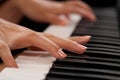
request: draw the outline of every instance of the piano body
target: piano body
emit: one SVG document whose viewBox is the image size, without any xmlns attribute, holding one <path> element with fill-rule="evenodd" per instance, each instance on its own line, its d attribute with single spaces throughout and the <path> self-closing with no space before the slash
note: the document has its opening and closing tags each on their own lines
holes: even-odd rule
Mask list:
<svg viewBox="0 0 120 80">
<path fill-rule="evenodd" d="M 97 17 L 97 21 L 95 22 L 91 22 L 84 19 L 81 20 L 81 17 L 74 15 L 72 15 L 71 14 L 73 22 L 72 20 L 68 27 L 58 27 L 54 25 L 50 25 L 44 32 L 49 33 L 51 33 L 61 37 L 76 36 L 89 35 L 93 36 L 92 37 L 88 44 L 85 45 L 88 47 L 88 48 L 86 52 L 82 55 L 78 55 L 71 52 L 65 50 L 65 51 L 68 55 L 68 57 L 64 59 L 55 59 L 49 60 L 50 65 L 46 72 L 42 72 L 45 77 L 44 78 L 46 80 L 120 80 L 120 42 L 119 23 L 119 11 L 116 5 L 116 1 L 118 0 L 85 0 L 86 2 L 90 3 L 91 6 L 93 6 L 93 9 Z M 26 19 L 21 22 L 21 24 L 25 26 L 39 26 L 39 24 L 37 23 L 32 22 Z M 102 5 L 98 5 L 95 4 L 93 4 L 97 2 Z M 39 30 L 38 27 L 36 28 L 33 29 L 35 30 Z M 103 2 L 108 5 L 103 5 L 102 4 Z M 45 23 L 43 27 L 47 26 L 46 25 Z M 67 35 L 62 35 L 62 34 L 66 34 Z M 32 25 L 29 24 L 33 23 L 32 24 Z M 57 33 L 57 34 L 54 33 L 58 32 Z M 47 74 L 46 76 L 44 75 Z M 42 80 L 43 80 L 43 78 L 41 79 Z"/>
</svg>

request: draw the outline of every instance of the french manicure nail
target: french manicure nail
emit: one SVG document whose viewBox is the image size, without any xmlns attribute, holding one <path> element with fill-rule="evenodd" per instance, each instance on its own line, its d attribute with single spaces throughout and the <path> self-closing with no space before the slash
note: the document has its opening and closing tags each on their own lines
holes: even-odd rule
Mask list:
<svg viewBox="0 0 120 80">
<path fill-rule="evenodd" d="M 90 36 L 85 36 L 88 37 L 90 40 L 91 36 Z"/>
<path fill-rule="evenodd" d="M 58 52 L 59 55 L 63 57 L 64 57 L 68 56 L 61 50 L 63 49 L 59 49 Z"/>
</svg>

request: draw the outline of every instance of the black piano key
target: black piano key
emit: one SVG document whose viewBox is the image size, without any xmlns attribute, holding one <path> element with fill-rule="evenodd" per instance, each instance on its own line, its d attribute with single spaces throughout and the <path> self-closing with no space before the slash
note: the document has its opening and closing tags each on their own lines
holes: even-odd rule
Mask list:
<svg viewBox="0 0 120 80">
<path fill-rule="evenodd" d="M 97 22 L 95 23 L 94 22 L 88 22 L 89 21 L 83 20 L 81 24 L 78 25 L 78 26 L 85 26 L 86 27 L 90 25 L 90 26 L 95 26 L 96 25 L 96 27 L 100 27 L 100 26 L 103 27 L 104 26 L 110 27 L 115 29 L 117 29 L 117 27 L 112 27 L 112 26 L 118 26 L 118 23 L 117 20 L 115 20 L 113 19 L 115 21 L 110 21 L 111 20 L 101 19 L 101 20 L 97 20 Z M 112 19 L 112 18 L 111 18 Z M 91 28 L 91 27 L 90 28 Z"/>
<path fill-rule="evenodd" d="M 102 48 L 92 47 L 88 47 L 87 51 L 88 50 L 95 51 L 104 51 L 114 53 L 118 53 L 119 55 L 120 51 L 120 50 L 112 49 Z"/>
<path fill-rule="evenodd" d="M 112 52 L 102 51 L 94 50 L 92 51 L 89 50 L 85 51 L 83 55 L 92 56 L 98 57 L 111 58 L 118 58 L 119 60 L 120 54 L 118 53 Z M 78 55 L 75 53 L 67 51 L 63 51 L 68 55 L 74 55 L 79 56 L 81 54 Z"/>
<path fill-rule="evenodd" d="M 100 71 L 104 73 L 105 70 L 106 73 L 110 73 L 111 75 L 111 73 L 115 75 L 119 75 L 120 73 L 119 69 L 117 68 L 112 67 L 104 66 L 99 65 L 99 68 L 97 64 L 96 67 L 93 63 L 93 65 L 82 64 L 84 65 L 80 64 L 77 64 L 73 65 L 73 63 L 69 64 L 70 63 L 66 64 L 63 64 L 59 62 L 58 64 L 56 61 L 56 65 L 55 63 L 52 68 L 62 67 L 65 68 L 69 68 L 67 69 L 71 68 L 77 70 L 83 69 L 83 68 L 87 70 L 90 70 L 88 69 L 95 71 L 93 70 L 100 72 Z M 108 68 L 107 69 L 107 67 L 108 67 Z M 52 69 L 51 68 L 51 70 L 52 70 Z"/>
<path fill-rule="evenodd" d="M 84 59 L 83 60 L 81 59 L 71 59 L 67 58 L 65 59 L 59 59 L 56 61 L 64 61 L 73 63 L 73 62 L 77 64 L 86 63 L 90 64 L 88 63 L 95 64 L 103 65 L 107 65 L 111 66 L 112 65 L 113 66 L 120 67 L 120 64 L 118 63 L 114 63 L 110 61 L 100 60 L 101 59 L 95 60 L 95 61 L 91 59 L 86 59 L 88 60 Z"/>
<path fill-rule="evenodd" d="M 104 15 L 106 16 L 102 15 L 96 15 L 98 21 L 99 20 L 106 20 L 115 22 L 115 20 L 118 24 L 118 21 L 116 20 L 117 16 L 108 16 Z"/>
<path fill-rule="evenodd" d="M 118 71 L 110 70 L 102 69 L 88 68 L 78 67 L 80 68 L 70 67 L 64 66 L 56 65 L 52 68 L 54 69 L 58 69 L 69 70 L 73 70 L 77 72 L 78 71 L 82 73 L 83 72 L 85 72 L 90 73 L 88 72 L 98 73 L 103 75 L 104 74 L 115 76 L 119 76 L 118 77 L 120 76 L 120 72 Z"/>
<path fill-rule="evenodd" d="M 107 41 L 103 40 L 105 41 L 101 40 L 90 40 L 90 42 L 88 42 L 94 44 L 95 43 L 104 44 L 113 45 L 120 46 L 120 43 L 115 41 L 114 42 L 112 41 Z"/>
<path fill-rule="evenodd" d="M 60 64 L 64 65 L 62 66 L 67 65 L 72 65 L 72 67 L 76 67 L 77 68 L 82 67 L 86 67 L 93 68 L 102 69 L 111 70 L 120 71 L 119 69 L 120 65 L 115 63 L 111 63 L 96 61 L 92 61 L 80 60 L 76 60 L 78 61 L 71 59 L 64 59 L 60 60 L 58 60 L 57 59 L 56 64 L 62 65 Z M 69 67 L 70 67 L 71 66 L 69 66 Z"/>
<path fill-rule="evenodd" d="M 108 62 L 114 63 L 118 63 L 119 64 L 120 63 L 120 59 L 113 58 L 109 58 L 97 57 L 93 57 L 85 55 L 84 56 L 72 55 L 68 55 L 67 58 L 74 59 L 84 60 L 87 61 L 85 60 L 95 61 Z"/>
<path fill-rule="evenodd" d="M 95 80 L 101 79 L 106 80 L 104 79 L 109 79 L 107 80 L 112 79 L 113 80 L 113 79 L 117 80 L 115 79 L 120 79 L 120 77 L 116 77 L 109 75 L 111 76 L 107 75 L 95 74 L 91 73 L 93 72 L 89 73 L 83 73 L 76 71 L 75 73 L 74 70 L 57 70 L 53 71 L 49 74 L 58 75 L 62 75 L 64 79 L 65 76 L 69 76 L 68 80 L 69 79 L 72 78 L 74 80 L 78 80 L 82 78 L 80 77 L 85 77 L 91 80 L 92 79 L 97 79 Z M 61 76 L 61 78 L 62 78 L 62 77 Z"/>
<path fill-rule="evenodd" d="M 113 76 L 118 77 L 120 78 L 120 72 L 116 71 L 105 70 L 99 69 L 94 69 L 80 68 L 75 69 L 77 68 L 72 68 L 68 67 L 70 68 L 64 67 L 59 67 L 61 66 L 57 67 L 57 66 L 53 68 L 52 69 L 53 72 L 58 72 L 63 71 L 79 74 L 77 75 L 86 73 L 89 74 L 95 74 L 102 75 L 112 76 L 115 77 Z"/>
<path fill-rule="evenodd" d="M 116 13 L 116 9 L 113 7 L 107 7 L 103 8 L 93 8 L 95 13 L 98 15 L 107 16 L 112 17 L 117 16 Z"/>
<path fill-rule="evenodd" d="M 112 49 L 119 50 L 120 48 L 119 46 L 112 45 L 102 44 L 98 44 L 94 43 L 96 44 L 88 43 L 90 44 L 85 44 L 85 46 L 90 47 L 94 47 L 92 48 L 96 47 L 99 48 L 103 48 Z"/>
<path fill-rule="evenodd" d="M 119 30 L 113 27 L 114 25 L 115 27 L 115 24 L 111 24 L 107 25 L 109 24 L 104 25 L 106 24 L 102 25 L 99 23 L 98 24 L 90 25 L 91 24 L 84 25 L 84 24 L 82 25 L 82 24 L 79 26 L 84 26 L 83 25 L 85 26 L 90 28 L 91 26 L 91 30 L 95 30 L 102 29 L 105 31 L 105 30 L 114 31 L 115 32 Z M 97 28 L 96 26 L 97 25 Z"/>
<path fill-rule="evenodd" d="M 114 63 L 119 64 L 120 63 L 120 59 L 112 58 L 108 58 L 96 57 L 86 56 L 84 57 L 82 56 L 83 57 L 79 56 L 71 55 L 73 56 L 70 55 L 66 58 L 68 59 L 77 60 L 81 61 L 79 60 L 90 61 L 96 61 L 103 62 Z"/>
<path fill-rule="evenodd" d="M 120 43 L 120 39 L 118 38 L 112 38 L 106 37 L 96 36 L 92 36 L 90 40 L 93 40 L 91 39 L 95 40 L 99 40 L 110 41 L 116 42 Z"/>
<path fill-rule="evenodd" d="M 109 31 L 105 31 L 101 30 L 100 31 L 96 30 L 82 30 L 82 28 L 80 32 L 79 30 L 74 33 L 73 35 L 88 35 L 95 36 L 93 35 L 100 36 L 106 36 L 110 37 L 113 36 L 117 38 L 119 38 L 119 33 Z"/>
<path fill-rule="evenodd" d="M 120 44 L 119 27 L 117 12 L 115 8 L 94 8 L 96 15 L 98 20 L 95 22 L 91 22 L 84 19 L 78 24 L 72 35 L 73 36 L 87 35 L 91 35 L 92 37 L 88 44 L 85 44 L 88 48 L 86 52 L 84 54 L 80 55 L 76 54 L 72 52 L 66 51 L 65 52 L 68 56 L 64 59 L 60 59 L 56 60 L 53 66 L 50 70 L 50 72 L 47 76 L 46 80 L 120 80 L 120 46 L 119 48 Z"/>
<path fill-rule="evenodd" d="M 90 77 L 86 75 L 87 76 L 83 75 L 78 75 L 80 76 L 67 75 L 69 74 L 65 75 L 65 74 L 52 72 L 52 74 L 48 74 L 48 77 L 44 80 L 104 80 L 102 79 L 106 80 L 110 80 L 105 78 L 100 77 L 96 77 L 90 76 Z"/>
<path fill-rule="evenodd" d="M 49 77 L 49 74 L 46 80 L 72 80 L 74 79 L 70 79 L 66 78 L 68 79 L 62 78 L 61 79 L 59 75 L 59 77 L 54 77 L 55 75 L 53 77 L 53 75 Z M 84 79 L 85 80 L 84 78 L 82 79 L 81 80 L 83 80 Z"/>
<path fill-rule="evenodd" d="M 103 51 L 87 51 L 83 54 L 87 55 L 96 56 L 106 57 L 110 57 L 119 58 L 120 56 L 120 54 L 116 53 L 107 52 Z"/>
</svg>

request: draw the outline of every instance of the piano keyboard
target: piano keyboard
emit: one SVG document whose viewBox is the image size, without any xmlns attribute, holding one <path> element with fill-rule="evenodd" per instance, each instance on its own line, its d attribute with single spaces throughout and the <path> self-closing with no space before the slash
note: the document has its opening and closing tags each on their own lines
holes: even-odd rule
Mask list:
<svg viewBox="0 0 120 80">
<path fill-rule="evenodd" d="M 84 46 L 87 46 L 88 47 L 87 51 L 82 55 L 78 55 L 74 53 L 67 51 L 64 52 L 68 54 L 68 57 L 64 59 L 56 59 L 50 56 L 45 56 L 41 53 L 49 54 L 46 52 L 33 52 L 32 54 L 30 53 L 24 53 L 17 58 L 16 61 L 19 65 L 20 69 L 16 70 L 12 69 L 6 69 L 2 71 L 2 78 L 5 74 L 3 73 L 7 73 L 8 74 L 7 77 L 9 77 L 5 79 L 3 78 L 2 80 L 8 80 L 6 79 L 12 80 L 27 80 L 25 79 L 34 80 L 119 80 L 120 78 L 120 48 L 119 31 L 118 18 L 116 9 L 111 7 L 109 8 L 94 8 L 94 10 L 98 19 L 97 22 L 90 22 L 84 19 L 83 18 L 81 22 L 81 17 L 76 15 L 71 15 L 71 21 L 69 25 L 66 26 L 68 27 L 63 27 L 52 25 L 45 30 L 45 33 L 51 33 L 64 38 L 70 36 L 72 33 L 72 36 L 91 35 L 92 37 L 89 43 Z M 18 79 L 17 76 L 18 76 L 21 75 Z M 25 75 L 23 75 L 24 73 L 25 71 Z M 9 78 L 10 76 L 13 78 Z M 0 80 L 1 80 L 1 77 L 0 76 Z M 15 77 L 14 75 L 15 73 Z"/>
<path fill-rule="evenodd" d="M 116 10 L 113 8 L 96 8 L 94 10 L 98 19 L 97 22 L 90 22 L 84 19 L 78 24 L 72 35 L 73 36 L 87 35 L 91 35 L 92 37 L 89 43 L 85 45 L 88 47 L 88 48 L 86 52 L 82 55 L 81 56 L 73 53 L 71 52 L 65 51 L 68 55 L 68 57 L 64 59 L 57 59 L 50 70 L 45 80 L 120 80 L 120 48 L 119 31 L 118 22 Z"/>
</svg>

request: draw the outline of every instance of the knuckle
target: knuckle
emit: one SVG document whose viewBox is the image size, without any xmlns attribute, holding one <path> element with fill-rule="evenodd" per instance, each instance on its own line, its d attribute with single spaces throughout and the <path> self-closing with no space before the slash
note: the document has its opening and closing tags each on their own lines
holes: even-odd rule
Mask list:
<svg viewBox="0 0 120 80">
<path fill-rule="evenodd" d="M 56 51 L 57 53 L 60 48 L 56 46 L 53 46 L 51 49 L 51 51 L 56 53 Z"/>
<path fill-rule="evenodd" d="M 50 38 L 56 37 L 54 35 L 47 33 L 44 35 L 46 36 Z"/>
<path fill-rule="evenodd" d="M 5 42 L 0 41 L 0 48 L 6 48 L 7 46 L 7 44 L 3 43 Z"/>
<path fill-rule="evenodd" d="M 38 35 L 34 32 L 32 31 L 31 31 L 27 33 L 26 36 L 29 37 L 34 37 Z"/>
</svg>

